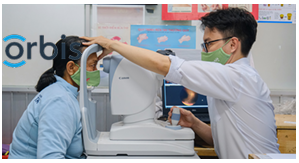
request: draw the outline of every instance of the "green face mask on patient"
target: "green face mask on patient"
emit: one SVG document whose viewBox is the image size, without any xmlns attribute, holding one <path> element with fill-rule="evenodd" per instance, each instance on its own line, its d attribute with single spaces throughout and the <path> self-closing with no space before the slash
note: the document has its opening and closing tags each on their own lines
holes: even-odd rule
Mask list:
<svg viewBox="0 0 299 163">
<path fill-rule="evenodd" d="M 230 55 L 225 53 L 222 48 L 232 39 L 229 39 L 222 47 L 212 52 L 201 52 L 201 57 L 202 61 L 205 61 L 216 62 L 220 63 L 224 65 L 228 60 L 230 57 Z"/>
<path fill-rule="evenodd" d="M 99 85 L 100 81 L 100 71 L 98 70 L 94 71 L 86 71 L 86 76 L 87 86 L 93 86 L 95 87 Z M 72 76 L 71 74 L 71 77 L 76 84 L 80 86 L 80 77 L 81 67 L 75 63 L 79 68 Z"/>
</svg>

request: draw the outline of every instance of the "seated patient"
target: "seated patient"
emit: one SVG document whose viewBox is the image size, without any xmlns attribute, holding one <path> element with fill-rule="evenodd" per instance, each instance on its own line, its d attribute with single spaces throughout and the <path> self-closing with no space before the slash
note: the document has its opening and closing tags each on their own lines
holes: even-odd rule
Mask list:
<svg viewBox="0 0 299 163">
<path fill-rule="evenodd" d="M 13 133 L 13 138 L 10 149 L 9 159 L 32 159 L 39 158 L 51 159 L 49 158 L 62 159 L 67 158 L 71 159 L 76 158 L 85 158 L 83 151 L 82 135 L 81 134 L 82 129 L 80 107 L 77 99 L 80 82 L 80 60 L 73 60 L 69 58 L 69 56 L 76 57 L 78 54 L 70 50 L 71 44 L 77 42 L 81 45 L 73 46 L 74 49 L 78 50 L 82 53 L 88 47 L 81 43 L 86 41 L 75 36 L 69 36 L 58 41 L 56 45 L 58 52 L 57 56 L 53 59 L 53 67 L 42 74 L 35 88 L 39 92 L 30 103 L 20 119 Z M 93 86 L 98 86 L 100 79 L 100 74 L 96 67 L 97 61 L 97 56 L 95 52 L 89 56 L 87 63 L 87 76 L 88 80 L 87 84 Z M 63 42 L 65 45 L 65 59 L 63 59 L 62 44 Z"/>
</svg>

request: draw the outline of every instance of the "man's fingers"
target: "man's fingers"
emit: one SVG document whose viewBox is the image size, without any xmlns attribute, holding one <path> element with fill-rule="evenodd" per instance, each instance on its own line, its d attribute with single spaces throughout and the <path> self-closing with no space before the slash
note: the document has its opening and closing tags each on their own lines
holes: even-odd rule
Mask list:
<svg viewBox="0 0 299 163">
<path fill-rule="evenodd" d="M 172 124 L 172 122 L 170 116 L 168 118 L 169 123 Z"/>
<path fill-rule="evenodd" d="M 180 114 L 183 115 L 189 115 L 191 112 L 182 108 L 178 108 L 180 109 Z M 189 114 L 189 112 L 190 112 L 190 113 Z"/>
<path fill-rule="evenodd" d="M 103 58 L 101 53 L 97 58 L 99 60 L 101 60 Z"/>
<path fill-rule="evenodd" d="M 180 112 L 182 115 L 186 115 L 188 112 L 188 111 L 182 108 L 180 108 Z"/>
<path fill-rule="evenodd" d="M 82 42 L 83 45 L 90 45 L 94 44 L 94 41 L 90 41 L 92 42 Z"/>
<path fill-rule="evenodd" d="M 193 115 L 191 111 L 181 108 L 180 107 L 180 111 L 181 115 L 186 116 L 192 116 Z"/>
<path fill-rule="evenodd" d="M 178 125 L 185 126 L 185 125 L 181 120 L 180 122 L 179 120 Z"/>
<path fill-rule="evenodd" d="M 82 36 L 80 38 L 84 39 L 89 41 L 94 39 L 94 37 L 90 37 Z"/>
<path fill-rule="evenodd" d="M 106 56 L 105 51 L 104 49 L 100 55 L 99 54 L 98 60 L 100 60 L 104 57 Z"/>
<path fill-rule="evenodd" d="M 173 108 L 172 107 L 168 113 L 168 120 L 170 123 L 171 125 L 171 120 L 172 112 Z"/>
<path fill-rule="evenodd" d="M 174 108 L 177 108 L 177 106 L 173 106 L 173 107 L 172 106 L 170 110 L 172 113 L 173 109 Z"/>
<path fill-rule="evenodd" d="M 104 53 L 102 53 L 98 58 L 98 60 L 100 60 L 104 57 L 106 56 L 102 54 Z"/>
<path fill-rule="evenodd" d="M 169 119 L 170 117 L 171 119 L 172 114 L 170 111 L 168 114 Z"/>
<path fill-rule="evenodd" d="M 112 52 L 110 51 L 105 50 L 107 49 L 103 49 L 102 53 L 99 55 L 98 60 L 100 60 Z"/>
</svg>

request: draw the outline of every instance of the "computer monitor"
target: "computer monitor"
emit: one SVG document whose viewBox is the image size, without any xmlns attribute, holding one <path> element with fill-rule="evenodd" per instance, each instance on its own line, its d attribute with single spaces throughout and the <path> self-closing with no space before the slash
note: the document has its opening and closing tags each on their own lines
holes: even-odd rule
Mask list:
<svg viewBox="0 0 299 163">
<path fill-rule="evenodd" d="M 167 117 L 171 107 L 176 106 L 190 111 L 199 119 L 204 122 L 208 123 L 210 122 L 208 110 L 208 105 L 206 96 L 196 93 L 193 91 L 182 86 L 183 85 L 173 83 L 165 80 L 163 81 L 162 92 L 163 113 L 163 117 Z"/>
</svg>

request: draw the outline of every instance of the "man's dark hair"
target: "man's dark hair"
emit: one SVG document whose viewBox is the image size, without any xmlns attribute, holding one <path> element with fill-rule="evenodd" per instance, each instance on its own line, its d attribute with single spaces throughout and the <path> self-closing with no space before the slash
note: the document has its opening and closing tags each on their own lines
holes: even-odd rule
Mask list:
<svg viewBox="0 0 299 163">
<path fill-rule="evenodd" d="M 201 26 L 204 30 L 206 26 L 207 27 L 212 30 L 216 29 L 222 34 L 224 38 L 227 37 L 232 37 L 230 36 L 236 37 L 240 40 L 241 44 L 241 50 L 242 54 L 246 57 L 248 54 L 252 46 L 256 39 L 257 27 L 257 23 L 252 14 L 246 10 L 245 9 L 237 8 L 226 8 L 228 9 L 223 9 L 214 11 L 207 14 L 201 18 L 202 24 Z"/>
</svg>

